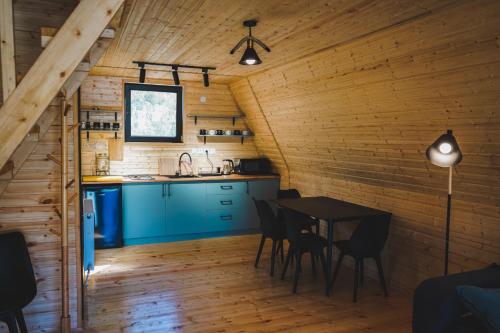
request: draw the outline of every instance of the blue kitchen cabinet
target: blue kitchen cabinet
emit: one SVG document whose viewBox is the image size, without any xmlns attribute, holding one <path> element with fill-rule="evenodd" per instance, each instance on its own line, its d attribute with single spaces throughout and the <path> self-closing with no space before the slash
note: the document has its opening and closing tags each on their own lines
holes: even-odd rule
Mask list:
<svg viewBox="0 0 500 333">
<path fill-rule="evenodd" d="M 124 242 L 126 245 L 147 243 L 159 241 L 161 237 L 167 236 L 166 211 L 166 184 L 153 183 L 147 184 L 127 184 L 123 186 L 122 200 L 123 218 L 123 232 Z"/>
<path fill-rule="evenodd" d="M 275 198 L 279 187 L 279 179 L 214 182 L 155 183 L 127 184 L 123 186 L 123 232 L 125 245 L 152 243 L 248 233 L 257 231 L 259 227 L 258 217 L 252 198 L 269 200 Z"/>
<path fill-rule="evenodd" d="M 166 184 L 167 189 L 166 206 L 166 230 L 168 236 L 172 236 L 186 234 L 193 234 L 207 232 L 203 227 L 204 222 L 206 183 L 188 183 Z"/>
</svg>

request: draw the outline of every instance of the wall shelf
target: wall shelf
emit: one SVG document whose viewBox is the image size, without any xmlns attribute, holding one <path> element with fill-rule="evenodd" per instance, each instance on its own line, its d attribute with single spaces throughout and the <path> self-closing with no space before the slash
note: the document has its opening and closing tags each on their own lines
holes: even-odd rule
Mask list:
<svg viewBox="0 0 500 333">
<path fill-rule="evenodd" d="M 86 137 L 88 141 L 90 137 L 90 132 L 97 133 L 114 133 L 115 139 L 119 138 L 118 137 L 118 133 L 121 132 L 121 129 L 116 130 L 112 129 L 107 130 L 103 129 L 84 129 L 80 128 L 81 133 L 82 132 L 86 132 Z"/>
<path fill-rule="evenodd" d="M 197 135 L 199 138 L 203 138 L 204 142 L 205 145 L 206 143 L 207 137 L 211 137 L 226 138 L 241 138 L 241 144 L 245 143 L 244 142 L 244 138 L 247 137 L 252 137 L 253 135 L 254 134 L 244 135 L 210 135 L 206 134 L 208 135 Z"/>
<path fill-rule="evenodd" d="M 188 114 L 187 117 L 192 118 L 194 118 L 195 124 L 197 124 L 198 118 L 217 119 L 230 119 L 232 120 L 232 124 L 235 125 L 235 123 L 236 119 L 240 119 L 246 117 L 242 114 L 224 115 L 216 115 L 196 114 Z"/>
</svg>

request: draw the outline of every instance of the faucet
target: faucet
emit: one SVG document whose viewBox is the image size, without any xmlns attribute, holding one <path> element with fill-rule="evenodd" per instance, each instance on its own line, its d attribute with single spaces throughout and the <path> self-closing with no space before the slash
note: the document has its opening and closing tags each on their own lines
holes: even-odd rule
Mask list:
<svg viewBox="0 0 500 333">
<path fill-rule="evenodd" d="M 189 159 L 189 165 L 188 163 L 190 170 L 191 168 L 191 174 L 193 174 L 192 165 L 192 158 L 190 154 L 186 152 L 185 152 L 180 155 L 178 163 L 179 167 L 179 176 L 183 175 L 182 174 L 182 168 L 181 170 L 182 163 L 182 159 L 184 155 L 187 155 Z"/>
</svg>

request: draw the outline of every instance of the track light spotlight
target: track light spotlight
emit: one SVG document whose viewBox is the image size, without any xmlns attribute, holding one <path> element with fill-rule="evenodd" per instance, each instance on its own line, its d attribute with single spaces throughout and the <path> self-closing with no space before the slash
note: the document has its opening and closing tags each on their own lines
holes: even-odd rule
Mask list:
<svg viewBox="0 0 500 333">
<path fill-rule="evenodd" d="M 139 64 L 140 69 L 139 80 L 140 83 L 144 83 L 145 82 L 146 74 L 146 69 L 144 67 L 146 66 L 143 64 Z"/>
<path fill-rule="evenodd" d="M 203 82 L 205 87 L 208 87 L 209 85 L 209 79 L 208 72 L 208 68 L 204 68 L 202 69 L 203 75 Z"/>
<path fill-rule="evenodd" d="M 180 85 L 180 81 L 178 71 L 178 66 L 172 66 L 172 74 L 175 86 L 176 85 Z"/>
<path fill-rule="evenodd" d="M 249 35 L 241 39 L 236 45 L 230 52 L 230 54 L 234 54 L 246 41 L 247 47 L 239 63 L 242 65 L 257 65 L 262 63 L 256 52 L 254 48 L 254 42 L 268 52 L 272 51 L 268 46 L 258 39 L 252 36 L 252 27 L 256 27 L 257 21 L 255 20 L 247 20 L 243 22 L 244 26 L 249 28 Z"/>
</svg>

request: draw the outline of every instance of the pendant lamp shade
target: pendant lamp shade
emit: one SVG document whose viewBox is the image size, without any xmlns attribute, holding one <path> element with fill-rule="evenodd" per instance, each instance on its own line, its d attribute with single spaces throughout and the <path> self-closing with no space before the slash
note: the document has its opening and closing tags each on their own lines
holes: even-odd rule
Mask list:
<svg viewBox="0 0 500 333">
<path fill-rule="evenodd" d="M 444 167 L 450 167 L 458 164 L 462 159 L 462 154 L 459 146 L 450 129 L 445 134 L 441 135 L 436 141 L 427 148 L 426 154 L 431 163 L 437 166 Z"/>
<path fill-rule="evenodd" d="M 257 65 L 262 63 L 261 59 L 258 57 L 257 53 L 253 47 L 251 46 L 247 46 L 247 47 L 239 63 L 239 64 L 244 65 Z"/>
</svg>

